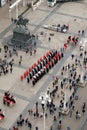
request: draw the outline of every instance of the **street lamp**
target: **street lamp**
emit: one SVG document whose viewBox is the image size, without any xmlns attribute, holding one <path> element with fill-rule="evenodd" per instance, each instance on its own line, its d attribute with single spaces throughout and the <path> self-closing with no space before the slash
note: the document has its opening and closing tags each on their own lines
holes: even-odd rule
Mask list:
<svg viewBox="0 0 87 130">
<path fill-rule="evenodd" d="M 38 117 L 38 102 L 36 102 L 36 114 Z"/>
<path fill-rule="evenodd" d="M 44 130 L 45 130 L 45 115 L 46 107 L 46 103 L 49 102 L 50 104 L 51 100 L 49 92 L 44 92 L 46 93 L 42 92 L 39 98 L 41 101 L 43 111 L 44 123 Z"/>
</svg>

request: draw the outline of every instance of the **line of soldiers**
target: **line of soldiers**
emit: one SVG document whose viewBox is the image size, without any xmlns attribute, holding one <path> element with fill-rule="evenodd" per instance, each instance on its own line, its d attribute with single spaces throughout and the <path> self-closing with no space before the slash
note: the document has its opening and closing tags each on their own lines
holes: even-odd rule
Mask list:
<svg viewBox="0 0 87 130">
<path fill-rule="evenodd" d="M 79 41 L 79 37 L 78 36 L 74 36 L 74 37 L 69 36 L 67 40 L 67 44 L 69 44 L 71 42 L 75 44 L 76 45 Z"/>
<path fill-rule="evenodd" d="M 77 36 L 73 36 L 75 37 L 68 36 L 66 43 L 64 43 L 63 48 L 64 49 L 68 48 L 67 47 L 67 45 L 71 44 L 69 43 L 74 43 L 76 46 L 79 41 L 79 37 Z"/>
<path fill-rule="evenodd" d="M 59 60 L 62 58 L 63 58 L 63 53 L 59 54 L 61 53 L 57 52 L 57 50 L 52 50 L 48 52 L 47 55 L 45 55 L 38 65 L 37 65 L 33 68 L 31 72 L 30 71 L 27 77 L 27 81 L 29 84 L 29 80 L 32 79 L 32 81 L 33 87 L 37 82 L 37 80 L 38 82 L 40 78 L 41 79 L 45 74 L 49 72 L 49 68 L 50 70 L 58 61 Z"/>
</svg>

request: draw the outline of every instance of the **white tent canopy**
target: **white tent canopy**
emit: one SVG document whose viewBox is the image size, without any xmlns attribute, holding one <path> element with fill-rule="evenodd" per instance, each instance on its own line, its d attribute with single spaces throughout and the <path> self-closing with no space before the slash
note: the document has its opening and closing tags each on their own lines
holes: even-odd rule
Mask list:
<svg viewBox="0 0 87 130">
<path fill-rule="evenodd" d="M 22 2 L 23 2 L 23 6 L 25 6 L 26 0 L 17 0 L 16 2 L 12 4 L 9 8 L 9 14 L 11 19 L 12 15 L 11 17 L 11 12 L 15 7 L 16 9 L 16 20 L 18 17 L 18 5 Z"/>
</svg>

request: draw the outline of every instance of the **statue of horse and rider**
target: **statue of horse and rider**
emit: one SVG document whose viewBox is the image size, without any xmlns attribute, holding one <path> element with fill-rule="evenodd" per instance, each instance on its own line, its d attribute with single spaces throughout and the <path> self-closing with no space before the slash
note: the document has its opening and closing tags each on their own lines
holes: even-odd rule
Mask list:
<svg viewBox="0 0 87 130">
<path fill-rule="evenodd" d="M 23 26 L 26 27 L 26 26 L 29 21 L 28 19 L 21 17 L 20 16 L 16 23 L 16 26 L 23 27 Z"/>
</svg>

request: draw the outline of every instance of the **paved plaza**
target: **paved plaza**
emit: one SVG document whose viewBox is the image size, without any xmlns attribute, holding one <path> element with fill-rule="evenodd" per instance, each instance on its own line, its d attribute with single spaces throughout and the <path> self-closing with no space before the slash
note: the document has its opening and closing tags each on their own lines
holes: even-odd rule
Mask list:
<svg viewBox="0 0 87 130">
<path fill-rule="evenodd" d="M 27 52 L 18 50 L 17 53 L 19 54 L 12 54 L 12 57 L 7 56 L 6 62 L 7 60 L 8 64 L 12 59 L 14 59 L 13 70 L 11 74 L 9 71 L 9 73 L 5 75 L 3 73 L 0 77 L 0 108 L 4 111 L 5 115 L 5 119 L 4 120 L 0 122 L 0 130 L 9 130 L 9 129 L 13 130 L 13 126 L 17 126 L 17 123 L 16 123 L 19 118 L 20 114 L 22 114 L 24 119 L 28 118 L 29 120 L 32 124 L 32 130 L 36 130 L 36 126 L 38 126 L 38 130 L 43 130 L 44 128 L 44 121 L 43 117 L 41 118 L 36 118 L 31 115 L 29 115 L 28 110 L 32 108 L 35 113 L 36 109 L 36 102 L 38 102 L 39 113 L 42 114 L 41 102 L 39 98 L 42 92 L 46 92 L 48 88 L 49 89 L 51 90 L 53 89 L 52 82 L 53 82 L 55 77 L 57 76 L 59 80 L 57 84 L 59 87 L 58 93 L 56 94 L 55 101 L 54 101 L 56 105 L 57 109 L 52 116 L 47 109 L 46 111 L 48 115 L 45 122 L 45 130 L 51 130 L 50 127 L 53 126 L 53 130 L 58 130 L 57 127 L 59 120 L 60 120 L 58 116 L 59 107 L 59 103 L 62 97 L 60 96 L 61 94 L 60 81 L 64 78 L 68 76 L 69 79 L 69 73 L 65 71 L 63 76 L 61 76 L 61 70 L 63 66 L 67 66 L 67 64 L 72 64 L 73 62 L 71 56 L 73 54 L 74 54 L 76 58 L 80 59 L 80 49 L 79 45 L 73 45 L 73 43 L 70 43 L 64 52 L 64 57 L 51 69 L 49 71 L 46 75 L 42 78 L 33 86 L 31 80 L 28 84 L 26 78 L 24 78 L 22 82 L 20 79 L 20 76 L 23 75 L 26 70 L 27 70 L 42 57 L 50 50 L 55 50 L 60 51 L 60 50 L 67 41 L 68 36 L 77 36 L 78 34 L 78 30 L 82 30 L 86 31 L 84 36 L 80 35 L 80 41 L 78 42 L 84 42 L 85 46 L 85 49 L 87 52 L 87 0 L 81 0 L 77 2 L 73 2 L 59 3 L 52 8 L 47 6 L 47 4 L 46 0 L 44 0 L 38 8 L 34 11 L 31 9 L 26 12 L 23 16 L 25 18 L 29 19 L 28 27 L 31 33 L 35 35 L 36 37 L 38 34 L 38 40 L 36 40 L 36 53 L 35 55 L 33 51 L 31 57 L 30 53 L 25 53 Z M 73 113 L 72 118 L 70 118 L 69 114 L 61 117 L 62 122 L 62 126 L 61 130 L 69 130 L 67 127 L 70 127 L 70 130 L 83 130 L 87 130 L 87 107 L 84 116 L 82 113 L 82 106 L 83 102 L 87 102 L 87 85 L 86 83 L 85 87 L 78 87 L 78 90 L 76 94 L 78 95 L 78 100 L 75 100 L 74 105 L 75 105 L 75 109 Z M 11 21 L 9 18 L 8 8 L 8 4 L 2 8 L 0 8 L 0 48 L 2 49 L 0 54 L 0 58 L 4 59 L 4 49 L 3 47 L 6 42 L 13 33 L 13 29 L 15 26 Z M 44 29 L 43 26 L 46 25 L 50 25 L 48 24 L 53 25 L 64 24 L 69 25 L 69 31 L 66 33 L 62 33 L 50 30 Z M 9 107 L 3 104 L 3 100 L 4 92 L 9 90 L 12 96 L 13 94 L 16 100 L 16 104 L 12 107 Z M 73 92 L 72 88 L 71 92 L 67 86 L 63 91 L 66 91 L 66 97 L 68 101 Z M 87 68 L 84 68 L 78 67 L 77 72 L 78 70 L 78 74 L 82 74 L 83 72 L 86 76 L 87 74 Z M 76 110 L 79 110 L 81 113 L 81 118 L 77 120 L 76 121 L 75 114 Z M 29 130 L 29 128 L 25 125 L 18 127 L 18 130 Z M 20 56 L 22 56 L 22 61 L 21 65 L 19 65 Z M 52 119 L 54 119 L 54 115 L 58 117 L 56 122 Z M 13 17 L 15 20 L 15 12 L 13 12 Z M 48 37 L 51 37 L 51 41 L 49 41 Z M 9 47 L 10 50 L 12 50 L 12 47 Z M 21 8 L 20 11 L 22 10 Z"/>
</svg>

